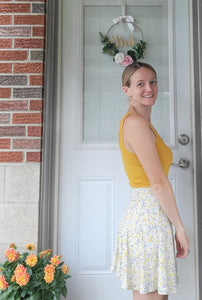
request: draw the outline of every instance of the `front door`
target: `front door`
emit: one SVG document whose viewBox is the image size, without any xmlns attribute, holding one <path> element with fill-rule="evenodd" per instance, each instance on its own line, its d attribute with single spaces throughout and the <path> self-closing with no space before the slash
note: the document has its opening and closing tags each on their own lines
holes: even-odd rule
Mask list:
<svg viewBox="0 0 202 300">
<path fill-rule="evenodd" d="M 69 265 L 72 278 L 68 282 L 68 300 L 127 300 L 132 299 L 132 293 L 121 289 L 119 280 L 110 270 L 111 260 L 114 248 L 116 229 L 121 216 L 130 199 L 130 188 L 122 165 L 118 143 L 118 128 L 120 120 L 127 110 L 127 100 L 121 90 L 121 74 L 124 68 L 112 61 L 112 56 L 102 54 L 102 47 L 99 36 L 99 32 L 106 33 L 113 23 L 113 19 L 124 14 L 124 6 L 113 0 L 64 0 L 62 12 L 62 100 L 60 171 L 59 204 L 59 233 L 58 248 L 64 259 Z M 174 158 L 169 177 L 175 193 L 179 209 L 190 240 L 191 255 L 183 260 L 178 260 L 179 284 L 179 291 L 177 295 L 173 295 L 169 299 L 186 300 L 196 300 L 196 275 L 195 254 L 196 250 L 194 214 L 194 198 L 193 187 L 194 177 L 192 147 L 193 143 L 192 124 L 192 89 L 193 83 L 191 77 L 192 68 L 190 57 L 190 34 L 189 19 L 190 13 L 188 0 L 146 0 L 138 1 L 126 1 L 125 14 L 134 16 L 136 23 L 141 30 L 131 31 L 127 24 L 122 24 L 113 27 L 110 31 L 111 37 L 115 39 L 119 36 L 126 40 L 132 35 L 135 41 L 144 38 L 147 44 L 143 61 L 152 64 L 157 71 L 159 84 L 159 94 L 157 102 L 153 110 L 152 122 L 165 141 L 172 149 Z M 190 166 L 186 168 L 179 167 L 178 163 L 181 158 L 187 158 L 190 162 Z M 122 47 L 124 52 L 129 44 L 122 45 L 118 37 L 118 47 Z"/>
</svg>

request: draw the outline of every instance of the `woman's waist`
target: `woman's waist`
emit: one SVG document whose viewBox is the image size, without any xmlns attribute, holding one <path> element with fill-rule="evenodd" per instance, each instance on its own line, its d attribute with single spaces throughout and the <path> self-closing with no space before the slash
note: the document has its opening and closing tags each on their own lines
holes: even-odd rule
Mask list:
<svg viewBox="0 0 202 300">
<path fill-rule="evenodd" d="M 150 206 L 155 206 L 153 207 L 159 206 L 159 203 L 151 187 L 142 187 L 140 188 L 132 188 L 131 195 L 131 202 L 135 203 L 135 205 L 143 207 Z"/>
</svg>

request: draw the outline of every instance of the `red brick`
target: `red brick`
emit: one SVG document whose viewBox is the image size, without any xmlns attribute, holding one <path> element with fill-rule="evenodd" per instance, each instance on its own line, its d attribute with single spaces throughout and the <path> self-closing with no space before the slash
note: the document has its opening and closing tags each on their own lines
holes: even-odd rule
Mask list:
<svg viewBox="0 0 202 300">
<path fill-rule="evenodd" d="M 41 162 L 42 160 L 42 153 L 40 152 L 27 152 L 26 161 L 27 162 Z"/>
<path fill-rule="evenodd" d="M 10 149 L 10 139 L 0 139 L 0 149 Z"/>
<path fill-rule="evenodd" d="M 11 88 L 0 88 L 0 98 L 10 98 L 11 96 Z"/>
<path fill-rule="evenodd" d="M 18 50 L 14 51 L 10 51 L 6 50 L 7 51 L 0 51 L 0 59 L 1 61 L 5 60 L 3 61 L 10 60 L 8 61 L 22 60 L 26 60 L 27 58 L 27 51 L 22 51 Z"/>
<path fill-rule="evenodd" d="M 40 113 L 13 113 L 12 123 L 15 124 L 41 124 L 42 122 L 42 114 Z"/>
<path fill-rule="evenodd" d="M 8 152 L 0 152 L 0 162 L 23 162 L 23 152 L 21 151 L 12 151 Z"/>
<path fill-rule="evenodd" d="M 0 15 L 0 25 L 11 25 L 12 23 L 12 16 L 10 15 Z"/>
<path fill-rule="evenodd" d="M 41 100 L 31 100 L 30 103 L 30 110 L 41 111 L 43 108 L 43 101 Z"/>
<path fill-rule="evenodd" d="M 33 27 L 33 36 L 44 37 L 45 35 L 45 27 Z"/>
<path fill-rule="evenodd" d="M 28 129 L 28 136 L 33 137 L 41 137 L 42 135 L 42 126 L 29 126 Z"/>
<path fill-rule="evenodd" d="M 46 0 L 16 0 L 14 1 L 23 2 L 46 2 Z"/>
<path fill-rule="evenodd" d="M 29 38 L 29 39 L 24 38 L 22 39 L 15 39 L 15 42 L 14 47 L 17 48 L 27 48 L 31 49 L 38 48 L 42 48 L 43 50 L 44 46 L 44 39 L 39 39 L 35 38 L 33 39 Z"/>
<path fill-rule="evenodd" d="M 14 18 L 14 24 L 17 25 L 45 25 L 45 16 L 43 15 L 15 15 Z"/>
<path fill-rule="evenodd" d="M 5 48 L 10 49 L 12 46 L 12 39 L 4 39 L 0 38 L 0 48 L 3 49 L 7 49 Z"/>
<path fill-rule="evenodd" d="M 0 3 L 0 13 L 29 13 L 30 11 L 30 4 L 19 4 L 11 3 L 13 4 L 9 3 L 9 4 Z"/>
<path fill-rule="evenodd" d="M 25 136 L 26 132 L 25 126 L 0 126 L 0 136 Z"/>
<path fill-rule="evenodd" d="M 13 111 L 24 110 L 28 110 L 28 101 L 24 100 L 7 101 L 3 101 L 5 100 L 1 101 L 0 102 L 0 111 L 8 111 L 15 110 Z"/>
<path fill-rule="evenodd" d="M 3 26 L 1 27 L 0 28 L 0 36 L 3 37 L 27 37 L 31 36 L 31 27 L 26 27 L 18 26 L 20 27 L 14 26 Z"/>
<path fill-rule="evenodd" d="M 8 124 L 10 121 L 10 114 L 6 113 L 8 114 L 2 113 L 0 113 L 0 124 Z"/>
<path fill-rule="evenodd" d="M 10 63 L 0 63 L 0 73 L 11 73 L 12 69 L 12 64 Z"/>
<path fill-rule="evenodd" d="M 43 73 L 43 63 L 15 63 L 14 66 L 14 73 Z"/>
<path fill-rule="evenodd" d="M 35 86 L 43 86 L 43 76 L 41 75 L 30 75 L 30 85 Z"/>
<path fill-rule="evenodd" d="M 41 149 L 41 139 L 13 139 L 13 149 Z"/>
</svg>

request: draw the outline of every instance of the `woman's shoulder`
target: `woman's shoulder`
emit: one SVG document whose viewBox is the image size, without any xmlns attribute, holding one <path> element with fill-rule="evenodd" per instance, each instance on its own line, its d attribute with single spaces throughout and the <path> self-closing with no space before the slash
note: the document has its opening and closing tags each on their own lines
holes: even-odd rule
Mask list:
<svg viewBox="0 0 202 300">
<path fill-rule="evenodd" d="M 144 117 L 139 114 L 135 112 L 133 112 L 126 114 L 126 116 L 124 122 L 124 127 L 129 128 L 133 127 L 131 128 L 135 129 L 136 127 L 138 130 L 141 129 L 148 128 L 149 130 L 149 126 L 147 122 L 144 118 Z"/>
</svg>

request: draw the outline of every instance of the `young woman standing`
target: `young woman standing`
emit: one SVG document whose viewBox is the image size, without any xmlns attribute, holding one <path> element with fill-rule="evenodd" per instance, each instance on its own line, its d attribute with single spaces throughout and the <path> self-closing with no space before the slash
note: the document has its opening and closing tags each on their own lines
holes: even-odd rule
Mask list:
<svg viewBox="0 0 202 300">
<path fill-rule="evenodd" d="M 112 270 L 116 271 L 122 282 L 122 287 L 133 291 L 133 300 L 167 300 L 170 293 L 176 293 L 177 289 L 177 280 L 175 256 L 182 258 L 186 257 L 189 252 L 189 242 L 177 208 L 173 191 L 168 179 L 168 173 L 172 160 L 172 152 L 165 144 L 154 128 L 151 123 L 151 116 L 152 106 L 155 104 L 158 92 L 157 77 L 156 72 L 152 66 L 139 62 L 130 65 L 126 67 L 122 75 L 122 89 L 129 99 L 129 106 L 128 111 L 121 121 L 120 125 L 119 142 L 124 168 L 129 180 L 129 184 L 133 189 L 130 203 L 119 224 L 117 235 L 116 247 L 112 266 Z M 175 237 L 177 250 L 175 255 L 174 244 L 172 230 L 172 224 L 175 229 Z"/>
</svg>

